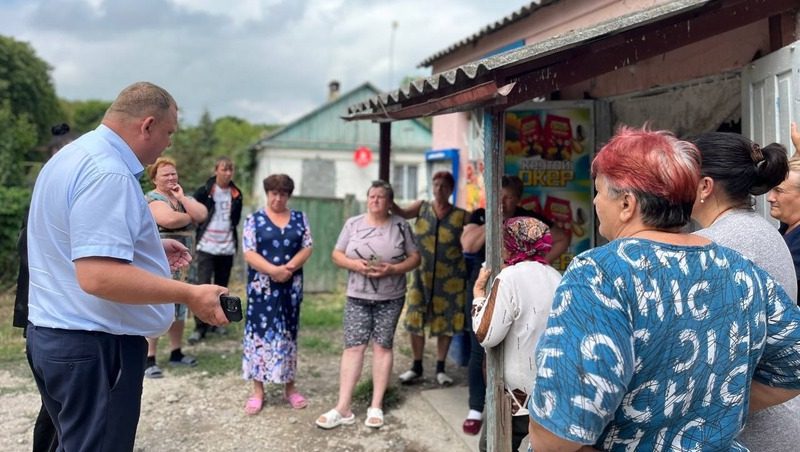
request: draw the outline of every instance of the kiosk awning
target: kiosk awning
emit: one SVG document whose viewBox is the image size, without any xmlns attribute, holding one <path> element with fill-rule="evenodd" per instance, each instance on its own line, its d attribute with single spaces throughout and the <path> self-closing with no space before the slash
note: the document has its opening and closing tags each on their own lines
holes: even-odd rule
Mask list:
<svg viewBox="0 0 800 452">
<path fill-rule="evenodd" d="M 392 92 L 375 96 L 348 108 L 344 120 L 369 120 L 384 122 L 504 105 L 512 106 L 577 83 L 740 27 L 796 8 L 796 0 L 678 0 L 603 22 L 591 27 L 576 30 L 518 49 L 463 65 L 456 68 L 416 80 Z"/>
</svg>

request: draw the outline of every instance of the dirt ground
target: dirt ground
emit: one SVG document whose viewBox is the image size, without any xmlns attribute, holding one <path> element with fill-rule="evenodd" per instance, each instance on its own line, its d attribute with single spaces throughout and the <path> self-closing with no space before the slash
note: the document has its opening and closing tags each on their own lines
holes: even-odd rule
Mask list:
<svg viewBox="0 0 800 452">
<path fill-rule="evenodd" d="M 398 386 L 395 377 L 409 366 L 409 358 L 401 351 L 396 352 L 392 383 L 398 392 L 400 401 L 395 407 L 386 409 L 386 426 L 378 431 L 363 426 L 366 403 L 354 404 L 358 423 L 328 431 L 316 428 L 314 419 L 335 405 L 338 388 L 339 356 L 331 353 L 300 353 L 298 388 L 309 398 L 309 406 L 302 410 L 293 410 L 282 398 L 282 387 L 268 386 L 268 397 L 262 412 L 254 416 L 244 415 L 243 406 L 252 386 L 240 378 L 241 359 L 237 341 L 233 339 L 223 341 L 209 341 L 184 349 L 189 353 L 200 351 L 218 353 L 220 358 L 230 361 L 230 371 L 221 375 L 210 375 L 199 366 L 189 371 L 173 372 L 165 365 L 165 378 L 158 380 L 145 379 L 142 409 L 135 449 L 140 452 L 185 451 L 238 451 L 261 450 L 292 451 L 467 451 L 465 444 L 420 394 L 422 390 L 437 387 L 429 371 L 424 382 L 411 386 Z M 0 373 L 0 432 L 0 451 L 30 451 L 33 425 L 39 408 L 39 397 L 31 377 L 23 371 L 2 369 Z M 458 384 L 466 385 L 466 370 L 450 364 L 448 371 Z M 426 371 L 433 368 L 433 357 L 426 357 Z M 398 335 L 395 345 L 407 343 L 407 339 Z M 371 371 L 367 365 L 364 375 Z"/>
</svg>

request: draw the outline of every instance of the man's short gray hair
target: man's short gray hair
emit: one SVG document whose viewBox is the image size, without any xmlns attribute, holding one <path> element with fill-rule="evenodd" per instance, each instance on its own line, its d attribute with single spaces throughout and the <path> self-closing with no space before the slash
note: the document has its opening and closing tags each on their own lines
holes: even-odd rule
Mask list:
<svg viewBox="0 0 800 452">
<path fill-rule="evenodd" d="M 177 105 L 173 97 L 164 89 L 156 85 L 149 82 L 137 82 L 123 89 L 108 109 L 105 116 L 120 114 L 135 118 L 140 118 L 148 116 L 161 117 L 173 106 L 177 108 Z"/>
</svg>

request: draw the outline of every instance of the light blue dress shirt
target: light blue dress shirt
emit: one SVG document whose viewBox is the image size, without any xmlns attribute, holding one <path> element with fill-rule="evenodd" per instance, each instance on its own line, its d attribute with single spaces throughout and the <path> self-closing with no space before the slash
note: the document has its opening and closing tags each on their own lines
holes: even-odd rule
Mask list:
<svg viewBox="0 0 800 452">
<path fill-rule="evenodd" d="M 154 221 L 137 180 L 144 168 L 126 142 L 110 128 L 100 125 L 97 129 L 82 136 L 59 151 L 43 168 L 35 184 L 28 221 L 28 234 L 30 281 L 29 321 L 37 326 L 74 330 L 99 331 L 120 335 L 159 336 L 168 329 L 174 314 L 174 304 L 151 304 L 133 305 L 109 301 L 84 292 L 77 283 L 74 260 L 87 257 L 103 257 L 119 259 L 149 272 L 170 278 L 169 265 Z"/>
</svg>

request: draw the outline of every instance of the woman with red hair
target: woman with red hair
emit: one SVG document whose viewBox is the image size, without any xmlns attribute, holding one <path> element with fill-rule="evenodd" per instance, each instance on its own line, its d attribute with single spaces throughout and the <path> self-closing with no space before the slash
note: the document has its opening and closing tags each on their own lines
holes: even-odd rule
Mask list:
<svg viewBox="0 0 800 452">
<path fill-rule="evenodd" d="M 529 404 L 531 443 L 535 451 L 572 451 L 588 445 L 600 450 L 743 450 L 735 440 L 750 412 L 783 402 L 800 393 L 800 312 L 785 291 L 768 273 L 734 251 L 700 236 L 681 232 L 689 221 L 700 177 L 700 154 L 693 144 L 677 139 L 668 132 L 623 128 L 600 150 L 591 167 L 596 189 L 595 203 L 600 233 L 611 242 L 583 253 L 572 261 L 557 290 L 546 328 L 537 347 L 537 371 Z"/>
</svg>

